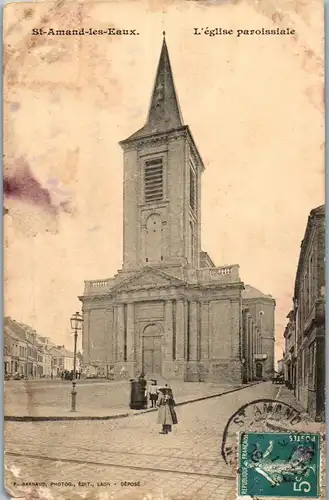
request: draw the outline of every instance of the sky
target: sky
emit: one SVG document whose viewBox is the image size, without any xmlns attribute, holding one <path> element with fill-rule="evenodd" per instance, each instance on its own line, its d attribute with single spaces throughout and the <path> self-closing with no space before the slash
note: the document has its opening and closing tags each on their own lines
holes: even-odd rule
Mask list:
<svg viewBox="0 0 329 500">
<path fill-rule="evenodd" d="M 218 3 L 185 1 L 86 2 L 82 5 L 73 3 L 7 4 L 4 10 L 4 90 L 5 250 L 5 314 L 34 327 L 38 332 L 70 347 L 73 341 L 68 318 L 82 307 L 77 297 L 83 293 L 84 280 L 110 278 L 122 266 L 122 152 L 118 143 L 142 127 L 146 119 L 164 30 L 184 122 L 189 125 L 206 167 L 202 180 L 202 248 L 210 254 L 216 265 L 239 264 L 241 280 L 276 298 L 277 357 L 281 357 L 283 332 L 292 303 L 293 289 L 300 248 L 310 210 L 324 202 L 323 6 L 321 1 L 270 0 L 223 2 Z M 32 36 L 32 28 L 76 29 L 81 27 L 103 29 L 110 27 L 138 30 L 139 36 Z M 295 29 L 294 36 L 194 36 L 195 27 L 238 29 Z"/>
</svg>

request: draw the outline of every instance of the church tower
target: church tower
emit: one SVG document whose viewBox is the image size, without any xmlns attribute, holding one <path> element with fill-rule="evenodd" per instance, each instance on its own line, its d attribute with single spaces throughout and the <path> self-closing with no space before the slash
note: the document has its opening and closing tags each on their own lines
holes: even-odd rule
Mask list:
<svg viewBox="0 0 329 500">
<path fill-rule="evenodd" d="M 204 167 L 188 126 L 184 125 L 177 96 L 166 41 L 164 37 L 146 123 L 142 128 L 120 143 L 124 153 L 124 197 L 123 246 L 123 271 L 132 271 L 147 266 L 159 266 L 163 268 L 172 268 L 176 266 L 200 268 L 201 236 L 201 216 L 200 212 L 201 198 L 201 177 Z"/>
<path fill-rule="evenodd" d="M 207 253 L 201 250 L 201 176 L 204 166 L 188 126 L 184 124 L 177 97 L 165 38 L 162 47 L 146 122 L 142 128 L 120 143 L 124 158 L 123 200 L 124 208 L 123 233 L 123 268 L 112 278 L 85 281 L 84 295 L 80 298 L 83 304 L 83 356 L 85 366 L 97 367 L 98 373 L 113 373 L 114 378 L 120 379 L 123 368 L 132 378 L 142 371 L 149 377 L 193 381 L 214 381 L 237 384 L 242 380 L 241 318 L 242 308 L 241 292 L 243 285 L 240 278 L 238 265 L 215 266 Z"/>
</svg>

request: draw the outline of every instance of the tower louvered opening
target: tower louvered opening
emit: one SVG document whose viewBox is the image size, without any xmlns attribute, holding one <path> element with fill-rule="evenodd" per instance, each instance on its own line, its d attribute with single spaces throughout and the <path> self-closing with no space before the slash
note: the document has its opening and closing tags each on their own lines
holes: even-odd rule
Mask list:
<svg viewBox="0 0 329 500">
<path fill-rule="evenodd" d="M 144 170 L 144 188 L 145 202 L 148 203 L 157 201 L 161 201 L 163 198 L 163 166 L 162 159 L 154 159 L 146 162 Z"/>
</svg>

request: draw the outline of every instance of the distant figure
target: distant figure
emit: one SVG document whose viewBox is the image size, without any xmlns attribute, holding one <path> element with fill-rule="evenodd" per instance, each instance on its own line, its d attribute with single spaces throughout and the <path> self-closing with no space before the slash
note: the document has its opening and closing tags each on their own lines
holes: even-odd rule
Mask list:
<svg viewBox="0 0 329 500">
<path fill-rule="evenodd" d="M 174 398 L 173 392 L 169 385 L 167 384 L 165 384 L 165 385 L 167 392 L 168 403 L 169 407 L 173 422 L 173 424 L 177 424 L 178 422 L 177 416 L 176 412 L 174 408 L 176 405 Z M 171 427 L 168 429 L 170 433 L 172 429 Z"/>
<path fill-rule="evenodd" d="M 148 391 L 149 397 L 151 404 L 151 408 L 155 408 L 156 406 L 156 402 L 158 398 L 158 392 L 157 381 L 153 379 L 152 378 Z"/>
<path fill-rule="evenodd" d="M 138 378 L 138 384 L 140 392 L 140 397 L 143 402 L 143 408 L 147 408 L 147 383 L 145 379 L 145 373 L 143 372 L 142 371 Z"/>
<path fill-rule="evenodd" d="M 143 372 L 142 371 L 138 378 L 138 382 L 139 382 L 141 388 L 144 392 L 145 397 L 147 397 L 147 392 L 146 388 L 147 384 L 145 377 L 145 373 Z"/>
<path fill-rule="evenodd" d="M 125 378 L 127 374 L 127 371 L 125 366 L 122 366 L 121 370 L 120 371 L 120 376 L 123 378 Z"/>
</svg>

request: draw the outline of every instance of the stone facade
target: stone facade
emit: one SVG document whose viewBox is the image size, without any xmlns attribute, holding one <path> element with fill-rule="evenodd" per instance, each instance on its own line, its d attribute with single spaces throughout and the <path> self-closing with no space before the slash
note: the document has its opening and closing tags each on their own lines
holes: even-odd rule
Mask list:
<svg viewBox="0 0 329 500">
<path fill-rule="evenodd" d="M 284 378 L 286 386 L 294 391 L 294 395 L 296 395 L 296 386 L 297 366 L 297 362 L 296 325 L 296 310 L 292 309 L 287 316 L 288 322 L 285 328 L 284 335 L 284 353 L 283 362 Z"/>
<path fill-rule="evenodd" d="M 204 166 L 188 126 L 183 124 L 172 75 L 167 47 L 164 39 L 146 124 L 139 130 L 121 143 L 124 160 L 123 200 L 124 210 L 123 237 L 123 267 L 112 279 L 86 281 L 83 296 L 79 297 L 83 304 L 83 363 L 99 367 L 101 373 L 112 372 L 115 378 L 121 378 L 123 366 L 130 378 L 143 371 L 149 375 L 161 375 L 168 379 L 180 379 L 188 381 L 212 381 L 240 383 L 242 379 L 242 296 L 243 284 L 240 278 L 238 265 L 216 267 L 208 254 L 201 249 L 201 178 Z"/>
<path fill-rule="evenodd" d="M 240 332 L 241 292 L 243 285 L 240 280 L 237 266 L 203 269 L 176 268 L 174 275 L 154 266 L 146 267 L 123 278 L 124 273 L 119 273 L 114 280 L 86 282 L 83 299 L 83 345 L 84 363 L 98 364 L 103 372 L 109 366 L 114 368 L 115 376 L 119 377 L 123 365 L 131 378 L 141 371 L 171 379 L 177 378 L 190 381 L 241 381 Z"/>
<path fill-rule="evenodd" d="M 294 318 L 296 334 L 296 374 L 295 381 L 296 385 L 294 389 L 298 400 L 313 418 L 317 420 L 324 420 L 325 416 L 325 206 L 320 206 L 310 212 L 304 237 L 302 242 L 295 284 L 294 299 Z"/>
<path fill-rule="evenodd" d="M 276 303 L 274 298 L 270 295 L 266 295 L 250 285 L 245 285 L 242 295 L 244 314 L 248 316 L 249 320 L 244 322 L 244 334 L 250 346 L 248 376 L 248 380 L 257 379 L 267 380 L 272 378 L 274 373 L 275 341 L 275 309 Z"/>
</svg>

